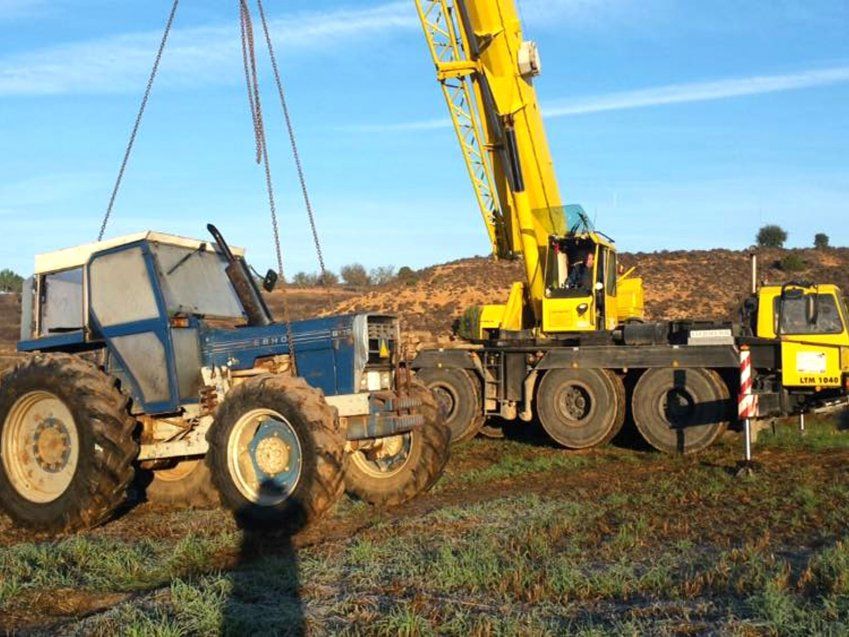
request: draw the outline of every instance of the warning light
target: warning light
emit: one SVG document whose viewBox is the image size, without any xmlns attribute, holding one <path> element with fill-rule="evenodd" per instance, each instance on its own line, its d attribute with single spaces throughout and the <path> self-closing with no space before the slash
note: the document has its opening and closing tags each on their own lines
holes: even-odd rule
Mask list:
<svg viewBox="0 0 849 637">
<path fill-rule="evenodd" d="M 390 358 L 390 352 L 388 344 L 385 339 L 380 339 L 380 347 L 379 354 L 380 358 Z"/>
</svg>

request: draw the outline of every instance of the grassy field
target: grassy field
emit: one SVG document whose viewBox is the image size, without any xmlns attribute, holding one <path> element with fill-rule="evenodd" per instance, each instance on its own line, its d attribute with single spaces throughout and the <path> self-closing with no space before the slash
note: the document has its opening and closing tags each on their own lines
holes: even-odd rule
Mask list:
<svg viewBox="0 0 849 637">
<path fill-rule="evenodd" d="M 502 441 L 476 440 L 456 450 L 448 473 L 431 494 L 392 512 L 377 511 L 347 499 L 328 520 L 291 539 L 241 533 L 223 511 L 168 512 L 142 503 L 101 529 L 52 541 L 29 538 L 0 521 L 0 630 L 34 633 L 97 635 L 295 634 L 466 635 L 740 634 L 745 635 L 846 634 L 849 630 L 849 432 L 840 431 L 835 420 L 819 420 L 801 437 L 790 424 L 760 435 L 755 453 L 760 466 L 754 477 L 735 477 L 741 442 L 732 434 L 701 457 L 681 459 L 617 446 L 578 454 L 557 449 L 536 438 Z"/>
</svg>

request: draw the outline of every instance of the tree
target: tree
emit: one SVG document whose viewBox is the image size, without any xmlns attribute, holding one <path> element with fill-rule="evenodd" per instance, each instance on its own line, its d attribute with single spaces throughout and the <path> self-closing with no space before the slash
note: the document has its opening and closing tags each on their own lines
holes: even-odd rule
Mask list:
<svg viewBox="0 0 849 637">
<path fill-rule="evenodd" d="M 15 272 L 9 269 L 0 270 L 0 291 L 7 293 L 19 293 L 22 291 L 23 277 L 19 275 Z"/>
<path fill-rule="evenodd" d="M 395 266 L 381 266 L 371 270 L 370 276 L 371 280 L 374 285 L 382 285 L 391 282 L 395 277 Z"/>
<path fill-rule="evenodd" d="M 782 248 L 788 236 L 787 232 L 778 225 L 770 224 L 762 227 L 757 234 L 757 243 L 760 247 L 775 248 Z"/>
<path fill-rule="evenodd" d="M 829 238 L 827 234 L 823 233 L 817 233 L 814 238 L 814 247 L 818 249 L 825 249 L 829 247 Z"/>
<path fill-rule="evenodd" d="M 341 278 L 346 285 L 357 287 L 363 287 L 371 284 L 371 279 L 364 266 L 358 263 L 355 263 L 343 266 L 340 270 Z"/>
<path fill-rule="evenodd" d="M 398 271 L 396 277 L 398 280 L 408 285 L 412 285 L 418 280 L 419 276 L 414 270 L 407 266 L 402 266 Z"/>
<path fill-rule="evenodd" d="M 334 273 L 330 271 L 326 271 L 321 274 L 317 275 L 316 280 L 316 284 L 327 287 L 335 286 L 339 284 L 339 277 Z"/>
<path fill-rule="evenodd" d="M 292 279 L 293 285 L 297 287 L 313 287 L 317 285 L 318 275 L 314 274 L 310 274 L 302 271 L 295 274 Z"/>
</svg>

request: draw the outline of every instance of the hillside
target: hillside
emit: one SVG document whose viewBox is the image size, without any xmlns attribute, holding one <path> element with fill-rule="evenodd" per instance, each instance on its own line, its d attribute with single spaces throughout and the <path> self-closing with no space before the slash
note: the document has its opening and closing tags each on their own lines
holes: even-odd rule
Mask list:
<svg viewBox="0 0 849 637">
<path fill-rule="evenodd" d="M 468 306 L 483 303 L 497 303 L 505 301 L 511 282 L 524 279 L 520 262 L 493 262 L 490 258 L 476 257 L 430 267 L 418 272 L 418 280 L 411 284 L 399 281 L 339 300 L 324 313 L 371 310 L 397 313 L 403 317 L 405 328 L 415 341 L 450 341 L 452 324 Z M 621 254 L 621 263 L 627 268 L 634 266 L 645 282 L 647 315 L 649 319 L 677 318 L 736 319 L 740 301 L 748 294 L 750 286 L 750 262 L 748 253 L 743 251 L 711 250 Z M 849 289 L 849 248 L 837 248 L 824 251 L 810 250 L 760 250 L 759 255 L 759 279 L 770 282 L 805 279 L 839 284 L 844 291 Z M 799 257 L 805 265 L 802 270 L 788 274 L 777 267 L 781 260 L 791 254 Z"/>
<path fill-rule="evenodd" d="M 417 272 L 414 281 L 395 281 L 379 287 L 358 289 L 340 288 L 293 288 L 268 295 L 268 302 L 276 316 L 282 318 L 284 302 L 289 301 L 293 319 L 366 310 L 396 313 L 402 317 L 405 330 L 414 344 L 431 343 L 451 343 L 451 325 L 469 305 L 504 302 L 512 282 L 524 278 L 520 262 L 495 262 L 488 258 L 474 257 L 429 267 Z M 620 260 L 627 269 L 634 265 L 645 281 L 647 314 L 650 319 L 685 318 L 735 319 L 740 300 L 748 293 L 750 282 L 749 254 L 743 251 L 711 250 L 622 254 Z M 763 250 L 759 251 L 760 279 L 772 282 L 800 279 L 835 283 L 849 291 L 849 248 L 834 248 L 827 250 Z M 12 350 L 17 337 L 20 306 L 16 296 L 0 296 L 0 353 Z M 776 266 L 787 255 L 796 255 L 804 264 L 803 270 L 787 274 Z"/>
</svg>

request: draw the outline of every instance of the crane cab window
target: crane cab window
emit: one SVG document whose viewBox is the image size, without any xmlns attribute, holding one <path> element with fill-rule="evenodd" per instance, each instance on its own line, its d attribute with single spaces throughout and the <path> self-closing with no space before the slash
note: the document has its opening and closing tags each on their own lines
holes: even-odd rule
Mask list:
<svg viewBox="0 0 849 637">
<path fill-rule="evenodd" d="M 787 295 L 783 298 L 779 296 L 774 300 L 775 333 L 791 335 L 814 334 L 838 334 L 844 332 L 844 324 L 835 297 L 830 294 L 800 294 L 796 295 Z"/>
<path fill-rule="evenodd" d="M 594 268 L 598 268 L 598 264 L 591 263 L 587 266 L 587 258 L 590 254 L 595 261 L 596 252 L 595 245 L 591 240 L 581 239 L 564 239 L 552 238 L 550 242 L 547 256 L 545 277 L 546 285 L 546 295 L 550 298 L 561 298 L 582 297 L 591 295 L 595 279 L 593 274 Z M 598 269 L 599 273 L 604 269 Z"/>
</svg>

